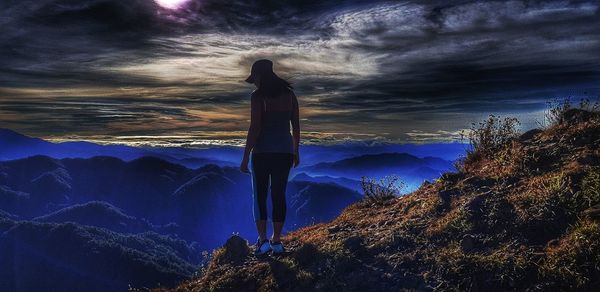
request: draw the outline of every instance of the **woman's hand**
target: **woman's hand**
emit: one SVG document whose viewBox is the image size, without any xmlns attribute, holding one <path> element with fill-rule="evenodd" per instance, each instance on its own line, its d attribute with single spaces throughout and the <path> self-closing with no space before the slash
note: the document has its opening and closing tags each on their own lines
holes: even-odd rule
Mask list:
<svg viewBox="0 0 600 292">
<path fill-rule="evenodd" d="M 299 152 L 294 152 L 293 165 L 295 167 L 299 166 L 300 160 Z"/>
<path fill-rule="evenodd" d="M 249 163 L 248 158 L 244 157 L 240 165 L 240 171 L 244 173 L 249 173 L 248 164 Z"/>
</svg>

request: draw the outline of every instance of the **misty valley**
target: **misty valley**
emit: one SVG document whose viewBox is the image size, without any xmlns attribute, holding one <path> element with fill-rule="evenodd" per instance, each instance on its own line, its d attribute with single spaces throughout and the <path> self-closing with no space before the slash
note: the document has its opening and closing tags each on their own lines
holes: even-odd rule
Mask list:
<svg viewBox="0 0 600 292">
<path fill-rule="evenodd" d="M 140 148 L 79 142 L 52 143 L 5 129 L 0 131 L 0 258 L 5 259 L 0 264 L 0 278 L 10 280 L 0 282 L 0 290 L 35 290 L 45 287 L 85 290 L 123 290 L 132 287 L 172 286 L 193 275 L 206 260 L 212 250 L 222 245 L 229 236 L 236 233 L 246 238 L 257 238 L 252 215 L 251 178 L 238 170 L 241 148 L 223 147 L 201 149 L 169 148 Z M 286 194 L 288 211 L 284 231 L 288 232 L 306 226 L 332 220 L 346 207 L 362 198 L 360 178 L 364 175 L 376 179 L 391 175 L 398 175 L 405 184 L 405 192 L 413 191 L 425 180 L 434 180 L 442 173 L 453 169 L 453 162 L 466 146 L 458 143 L 413 145 L 370 143 L 350 143 L 339 145 L 307 145 L 302 148 L 307 154 L 300 166 L 292 170 Z"/>
</svg>

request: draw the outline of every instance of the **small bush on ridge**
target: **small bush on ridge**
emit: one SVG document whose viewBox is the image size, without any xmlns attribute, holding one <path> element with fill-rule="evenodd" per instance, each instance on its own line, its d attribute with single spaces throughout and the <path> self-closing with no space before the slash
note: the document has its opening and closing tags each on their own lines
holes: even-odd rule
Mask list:
<svg viewBox="0 0 600 292">
<path fill-rule="evenodd" d="M 378 180 L 371 178 L 365 176 L 361 177 L 361 186 L 363 190 L 365 199 L 370 202 L 382 202 L 395 197 L 399 195 L 401 191 L 405 186 L 405 182 L 401 181 L 399 177 L 395 175 L 389 175 L 391 176 L 386 176 Z"/>
<path fill-rule="evenodd" d="M 542 127 L 556 125 L 564 123 L 564 115 L 568 110 L 576 108 L 587 111 L 594 112 L 600 110 L 600 106 L 597 102 L 593 102 L 587 98 L 582 98 L 578 105 L 574 105 L 570 97 L 562 99 L 556 99 L 547 102 L 547 108 L 544 112 L 544 121 L 541 125 Z"/>
<path fill-rule="evenodd" d="M 515 118 L 511 118 L 509 117 L 502 119 L 499 116 L 491 115 L 484 121 L 477 124 L 473 123 L 470 130 L 467 134 L 467 137 L 471 145 L 471 150 L 468 150 L 468 156 L 476 156 L 490 158 L 500 150 L 511 140 L 518 137 L 519 134 L 518 127 L 521 123 Z"/>
</svg>

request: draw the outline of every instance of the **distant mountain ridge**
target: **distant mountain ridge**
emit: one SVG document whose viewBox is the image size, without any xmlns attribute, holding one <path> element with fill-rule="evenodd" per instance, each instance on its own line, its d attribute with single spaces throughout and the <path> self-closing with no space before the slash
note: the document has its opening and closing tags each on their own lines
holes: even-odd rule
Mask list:
<svg viewBox="0 0 600 292">
<path fill-rule="evenodd" d="M 324 176 L 311 176 L 303 172 L 300 172 L 293 177 L 291 181 L 296 181 L 300 182 L 305 181 L 309 182 L 328 183 L 334 183 L 356 191 L 362 191 L 362 189 L 360 181 L 346 178 L 344 177 L 333 177 L 322 175 Z"/>
<path fill-rule="evenodd" d="M 0 248 L 6 248 L 0 257 L 13 252 L 16 260 L 27 261 L 20 276 L 11 271 L 12 262 L 0 263 L 0 275 L 8 275 L 13 281 L 0 284 L 0 290 L 11 290 L 18 286 L 39 290 L 33 280 L 37 274 L 39 284 L 62 290 L 79 290 L 91 284 L 101 290 L 120 290 L 126 282 L 123 278 L 108 280 L 113 272 L 108 266 L 121 265 L 117 271 L 136 285 L 158 286 L 157 281 L 169 285 L 190 275 L 200 261 L 200 250 L 209 250 L 221 243 L 221 239 L 235 232 L 245 236 L 254 236 L 255 228 L 252 216 L 251 178 L 238 170 L 241 148 L 229 147 L 204 149 L 140 148 L 118 145 L 99 145 L 87 142 L 52 143 L 22 135 L 13 131 L 0 129 Z M 445 160 L 388 151 L 392 149 L 414 149 L 421 154 L 433 152 L 436 146 L 392 145 L 357 145 L 328 146 L 304 145 L 302 161 L 305 167 L 292 169 L 287 189 L 288 205 L 285 232 L 334 219 L 344 208 L 362 199 L 360 181 L 345 175 L 362 173 L 369 176 L 383 174 L 391 170 L 390 166 L 414 172 L 419 184 L 424 177 L 417 177 L 425 173 L 431 177 L 449 162 Z M 323 173 L 313 175 L 311 167 L 322 159 L 328 162 L 316 165 Z M 17 243 L 30 247 L 35 250 L 21 249 Z M 39 242 L 46 235 L 54 240 Z M 386 149 L 386 153 L 370 153 Z M 52 284 L 56 278 L 65 280 Z M 356 155 L 365 150 L 368 155 Z M 335 156 L 343 159 L 331 161 Z"/>
<path fill-rule="evenodd" d="M 236 166 L 244 151 L 241 147 L 227 146 L 215 146 L 200 149 L 171 147 L 167 148 L 143 147 L 133 147 L 121 145 L 100 145 L 84 141 L 53 143 L 37 138 L 28 137 L 12 130 L 0 128 L 0 160 L 20 159 L 35 155 L 44 155 L 56 158 L 89 158 L 95 156 L 113 156 L 126 160 L 130 160 L 144 156 L 154 156 L 193 168 L 212 163 L 225 166 Z M 339 144 L 325 145 L 303 144 L 300 150 L 302 157 L 303 164 L 312 165 L 321 162 L 331 162 L 365 154 L 392 153 L 407 153 L 419 157 L 435 156 L 445 160 L 454 160 L 464 153 L 468 146 L 461 143 L 402 144 L 388 143 L 370 143 L 366 141 L 354 141 Z"/>
<path fill-rule="evenodd" d="M 32 221 L 52 223 L 74 222 L 80 225 L 100 227 L 116 232 L 123 233 L 140 233 L 152 230 L 160 229 L 146 220 L 138 218 L 125 214 L 123 210 L 112 205 L 106 202 L 98 201 L 92 201 L 82 204 L 76 204 L 45 215 L 33 218 Z"/>
<path fill-rule="evenodd" d="M 341 171 L 351 169 L 395 168 L 396 167 L 405 168 L 411 168 L 427 166 L 427 167 L 448 169 L 452 167 L 452 162 L 433 157 L 427 157 L 421 158 L 405 153 L 381 153 L 377 154 L 367 154 L 341 160 L 334 162 L 328 162 L 320 163 L 307 168 L 315 170 L 324 169 L 338 170 Z"/>
<path fill-rule="evenodd" d="M 442 173 L 453 170 L 454 166 L 453 162 L 434 157 L 426 157 L 420 158 L 407 153 L 393 153 L 367 154 L 353 157 L 333 162 L 325 162 L 300 168 L 298 171 L 307 173 L 312 176 L 330 176 L 343 177 L 347 179 L 360 180 L 364 176 L 372 178 L 380 178 L 389 175 L 397 175 L 402 181 L 406 183 L 409 190 L 415 189 L 425 180 L 431 180 L 439 177 Z"/>
<path fill-rule="evenodd" d="M 53 143 L 37 138 L 29 137 L 9 129 L 4 129 L 0 128 L 0 161 L 5 160 L 13 160 L 26 158 L 30 156 L 41 155 L 47 156 L 59 159 L 66 158 L 89 158 L 97 156 L 107 156 L 116 157 L 127 161 L 147 156 L 155 157 L 192 168 L 196 168 L 210 163 L 230 166 L 234 164 L 225 160 L 213 159 L 206 157 L 198 157 L 192 154 L 184 154 L 193 150 L 187 151 L 183 151 L 175 149 L 162 149 L 144 148 L 121 145 L 101 145 L 84 141 Z"/>
<path fill-rule="evenodd" d="M 78 290 L 105 291 L 122 290 L 129 284 L 155 287 L 159 285 L 172 285 L 190 276 L 202 259 L 201 251 L 215 247 L 220 238 L 236 232 L 247 235 L 255 232 L 252 214 L 250 177 L 235 168 L 211 164 L 192 169 L 154 157 L 142 157 L 129 161 L 107 156 L 56 159 L 47 156 L 37 155 L 18 160 L 0 161 L 0 257 L 23 261 L 17 275 L 13 268 L 19 263 L 11 261 L 0 261 L 0 275 L 11 281 L 0 281 L 0 291 L 13 291 L 17 287 L 30 290 L 40 290 L 42 286 L 64 291 Z M 292 229 L 334 218 L 344 207 L 360 198 L 359 193 L 338 185 L 303 181 L 290 183 L 288 187 L 289 207 L 286 228 Z M 86 285 L 95 285 L 90 289 L 82 289 Z M 121 275 L 111 276 L 115 271 Z"/>
<path fill-rule="evenodd" d="M 249 231 L 253 229 L 251 217 L 251 178 L 235 168 L 209 164 L 193 170 L 155 157 L 142 157 L 127 162 L 115 157 L 98 156 L 87 159 L 79 158 L 56 159 L 39 155 L 23 159 L 0 162 L 0 209 L 24 219 L 51 222 L 61 222 L 72 221 L 80 224 L 107 228 L 120 232 L 138 232 L 151 229 L 160 232 L 175 233 L 183 238 L 200 242 L 204 246 L 213 246 L 218 239 L 206 236 L 207 232 L 230 234 L 235 231 Z M 310 200 L 310 196 L 328 197 L 325 185 L 316 181 L 290 182 L 287 195 L 292 196 L 301 191 L 300 186 L 313 185 L 313 192 L 301 194 L 298 200 Z M 353 190 L 338 185 L 337 190 L 338 198 L 349 198 L 337 202 L 331 196 L 328 214 L 337 213 L 349 203 L 361 197 Z M 299 217 L 291 215 L 288 221 L 290 228 L 306 221 L 302 218 L 306 213 Z M 147 223 L 139 222 L 136 218 L 147 219 Z M 226 214 L 246 214 L 246 216 L 231 216 Z M 315 213 L 316 218 L 326 218 Z M 115 228 L 110 226 L 114 224 L 121 224 Z M 169 225 L 173 228 L 161 227 Z"/>
</svg>

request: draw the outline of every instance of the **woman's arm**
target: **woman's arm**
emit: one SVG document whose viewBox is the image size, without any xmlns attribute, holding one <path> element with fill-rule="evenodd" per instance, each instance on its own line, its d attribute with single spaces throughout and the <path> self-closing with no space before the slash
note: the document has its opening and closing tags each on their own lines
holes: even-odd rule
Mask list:
<svg viewBox="0 0 600 292">
<path fill-rule="evenodd" d="M 291 122 L 292 124 L 293 139 L 294 149 L 294 155 L 295 157 L 294 166 L 297 166 L 299 163 L 299 156 L 300 134 L 299 111 L 298 101 L 296 96 L 292 91 L 292 101 L 293 109 Z"/>
<path fill-rule="evenodd" d="M 251 150 L 253 149 L 257 141 L 259 134 L 261 130 L 261 122 L 260 124 L 262 110 L 260 97 L 253 95 L 251 97 L 251 119 L 250 126 L 248 130 L 245 148 L 242 164 L 240 168 L 243 172 L 248 172 L 247 167 Z"/>
</svg>

